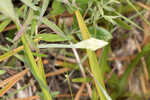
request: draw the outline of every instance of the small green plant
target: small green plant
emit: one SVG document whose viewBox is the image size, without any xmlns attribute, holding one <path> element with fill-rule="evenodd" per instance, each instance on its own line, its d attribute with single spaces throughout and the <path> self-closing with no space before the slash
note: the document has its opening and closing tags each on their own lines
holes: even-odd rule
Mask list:
<svg viewBox="0 0 150 100">
<path fill-rule="evenodd" d="M 0 41 L 0 68 L 0 75 L 7 76 L 7 69 L 11 68 L 20 71 L 24 69 L 24 67 L 28 67 L 32 74 L 39 85 L 41 90 L 36 92 L 38 93 L 42 100 L 53 100 L 53 98 L 57 98 L 57 94 L 61 94 L 59 90 L 55 91 L 48 90 L 49 85 L 47 81 L 44 68 L 44 64 L 43 57 L 47 58 L 51 55 L 50 51 L 54 57 L 59 56 L 59 52 L 62 55 L 58 58 L 62 62 L 57 61 L 57 58 L 55 60 L 56 65 L 68 68 L 66 77 L 60 76 L 68 80 L 68 90 L 71 95 L 72 100 L 74 99 L 74 92 L 72 86 L 72 82 L 77 83 L 86 83 L 86 87 L 88 91 L 91 100 L 119 100 L 123 98 L 131 99 L 135 94 L 127 89 L 129 78 L 132 73 L 136 68 L 142 57 L 145 57 L 145 67 L 150 73 L 150 68 L 148 67 L 150 64 L 149 58 L 150 46 L 148 42 L 141 43 L 142 50 L 138 53 L 136 52 L 133 54 L 134 58 L 131 62 L 124 60 L 120 61 L 117 57 L 111 57 L 121 51 L 113 50 L 112 45 L 118 38 L 121 45 L 120 49 L 124 50 L 127 40 L 122 46 L 122 42 L 129 37 L 133 39 L 137 39 L 134 35 L 129 33 L 135 31 L 140 33 L 140 42 L 148 35 L 141 35 L 143 31 L 144 32 L 150 32 L 146 29 L 150 26 L 149 20 L 145 18 L 145 14 L 146 10 L 140 9 L 136 3 L 129 0 L 123 1 L 125 0 L 40 0 L 21 0 L 17 2 L 14 0 L 0 0 L 0 34 L 4 35 Z M 122 71 L 124 71 L 121 76 L 115 71 L 114 64 L 117 61 L 124 64 L 128 67 Z M 1 89 L 0 95 L 3 95 L 7 89 L 11 88 L 18 80 L 8 82 L 5 87 Z M 30 85 L 23 83 L 23 87 L 10 94 L 3 97 L 2 100 L 8 100 L 10 96 L 12 96 Z M 76 75 L 79 77 L 72 78 L 75 71 L 80 71 L 82 76 Z M 146 93 L 142 92 L 142 95 L 136 96 L 140 98 L 144 97 L 144 99 L 149 97 Z M 149 78 L 144 81 L 139 80 L 144 88 L 143 83 L 148 84 Z M 144 71 L 139 68 L 141 77 Z M 17 62 L 25 64 L 18 67 Z M 0 80 L 0 86 L 2 86 L 3 80 Z M 123 31 L 125 35 L 120 36 Z M 135 22 L 132 20 L 137 20 L 140 22 Z M 59 71 L 59 68 L 54 68 L 54 69 Z M 146 0 L 146 4 L 150 3 Z M 129 53 L 123 52 L 127 55 Z M 117 38 L 117 39 L 112 41 L 111 40 Z M 119 31 L 121 33 L 118 35 Z M 139 24 L 142 22 L 142 25 Z M 55 64 L 52 66 L 55 67 Z M 54 51 L 55 55 L 52 51 Z M 49 59 L 48 60 L 49 65 Z"/>
</svg>

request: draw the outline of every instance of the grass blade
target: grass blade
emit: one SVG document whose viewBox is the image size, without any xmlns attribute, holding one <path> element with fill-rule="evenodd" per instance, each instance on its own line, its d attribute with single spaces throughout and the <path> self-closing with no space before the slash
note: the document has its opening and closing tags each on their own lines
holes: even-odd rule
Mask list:
<svg viewBox="0 0 150 100">
<path fill-rule="evenodd" d="M 131 73 L 138 62 L 140 61 L 141 57 L 142 57 L 147 53 L 150 51 L 150 44 L 147 44 L 146 47 L 145 45 L 143 49 L 132 62 L 128 67 L 127 70 L 126 70 L 121 78 L 120 82 L 120 86 L 119 87 L 120 91 L 124 90 L 121 88 L 125 87 L 126 83 L 128 82 L 128 78 Z"/>
<path fill-rule="evenodd" d="M 40 22 L 48 6 L 49 2 L 49 0 L 43 0 L 42 8 L 40 14 L 40 18 L 39 20 Z"/>
<path fill-rule="evenodd" d="M 98 83 L 102 84 L 101 85 L 104 89 L 105 91 L 105 87 L 102 74 L 101 70 L 99 66 L 95 52 L 91 51 L 92 50 L 87 50 L 89 61 L 91 70 L 95 78 L 98 82 Z M 89 32 L 87 28 L 81 15 L 79 11 L 78 10 L 76 11 L 75 12 L 78 22 L 80 29 L 80 30 L 82 34 L 83 39 L 85 40 L 91 37 Z M 96 87 L 100 96 L 101 100 L 107 100 L 105 94 L 104 95 L 103 90 L 100 89 L 98 84 L 96 82 Z"/>
<path fill-rule="evenodd" d="M 71 37 L 69 37 L 63 38 L 62 36 L 55 34 L 47 33 L 44 33 L 36 35 L 37 38 L 40 38 L 40 40 L 43 40 L 47 42 L 59 42 L 69 40 L 71 40 Z"/>
<path fill-rule="evenodd" d="M 23 50 L 24 47 L 22 46 L 19 47 L 13 50 L 9 51 L 3 55 L 0 56 L 0 62 L 10 57 L 11 56 L 12 56 L 18 52 L 22 50 Z"/>
<path fill-rule="evenodd" d="M 19 23 L 18 17 L 16 16 L 12 2 L 12 0 L 1 0 L 0 3 L 0 12 L 4 14 L 6 16 L 12 19 L 13 21 L 18 23 L 19 25 L 18 21 Z"/>
<path fill-rule="evenodd" d="M 124 16 L 117 12 L 115 12 L 116 14 L 128 22 L 136 27 L 141 30 L 144 30 L 142 28 L 132 21 Z"/>
<path fill-rule="evenodd" d="M 38 11 L 38 7 L 36 7 L 32 2 L 32 0 L 21 0 L 22 2 L 31 8 L 36 11 L 37 9 Z"/>
<path fill-rule="evenodd" d="M 32 53 L 27 43 L 27 41 L 24 35 L 23 34 L 21 38 L 24 46 L 25 53 L 28 59 L 28 63 L 29 61 L 31 71 L 34 76 L 38 81 L 43 92 L 44 98 L 44 100 L 52 100 L 52 98 L 48 90 L 48 89 L 45 79 L 42 79 L 44 78 L 40 75 L 39 74 L 40 72 L 37 65 L 35 61 Z"/>
<path fill-rule="evenodd" d="M 24 49 L 24 46 L 21 46 L 17 48 L 10 51 L 6 51 L 8 52 L 0 56 L 0 62 L 6 59 L 7 59 L 12 56 Z M 35 39 L 34 42 L 36 42 L 40 39 Z M 1 46 L 0 45 L 0 47 L 1 47 Z"/>
<path fill-rule="evenodd" d="M 141 14 L 138 10 L 132 3 L 130 0 L 127 0 L 127 2 L 139 15 L 145 22 L 146 24 L 150 26 L 150 22 Z"/>
<path fill-rule="evenodd" d="M 107 61 L 108 56 L 110 48 L 110 45 L 108 45 L 104 47 L 100 60 L 100 64 L 102 72 L 102 75 L 105 75 L 103 74 L 109 70 L 109 67 Z"/>
<path fill-rule="evenodd" d="M 42 18 L 42 22 L 49 27 L 58 34 L 63 37 L 65 37 L 65 34 L 64 33 L 57 25 L 46 18 Z"/>
<path fill-rule="evenodd" d="M 102 40 L 99 40 L 94 38 L 90 38 L 86 40 L 84 40 L 76 44 L 72 44 L 68 45 L 64 44 L 41 44 L 37 47 L 42 48 L 75 48 L 88 49 L 94 51 L 107 45 L 108 43 Z"/>
</svg>

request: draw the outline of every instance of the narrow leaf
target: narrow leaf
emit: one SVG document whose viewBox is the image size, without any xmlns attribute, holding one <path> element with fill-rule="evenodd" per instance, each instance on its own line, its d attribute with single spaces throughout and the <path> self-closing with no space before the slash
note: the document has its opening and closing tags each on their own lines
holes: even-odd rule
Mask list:
<svg viewBox="0 0 150 100">
<path fill-rule="evenodd" d="M 96 82 L 96 87 L 100 96 L 100 99 L 103 100 L 107 100 L 107 96 L 106 98 L 104 91 L 100 88 L 99 88 L 98 84 L 99 82 L 104 90 L 105 90 L 105 87 L 102 74 L 101 70 L 99 66 L 95 52 L 91 51 L 92 50 L 87 50 L 89 61 L 91 70 L 95 78 L 98 82 L 97 84 Z M 87 27 L 85 23 L 84 22 L 83 18 L 78 9 L 76 12 L 75 10 L 75 12 L 78 22 L 80 29 L 80 30 L 82 34 L 83 39 L 85 40 L 91 37 Z"/>
<path fill-rule="evenodd" d="M 57 25 L 46 18 L 42 18 L 42 22 L 49 27 L 55 32 L 58 34 L 59 34 L 63 37 L 65 37 L 64 33 Z"/>
<path fill-rule="evenodd" d="M 40 34 L 36 35 L 37 38 L 41 38 L 39 39 L 42 40 L 49 42 L 58 42 L 63 41 L 70 40 L 70 37 L 63 38 L 62 36 L 56 34 L 46 33 L 42 33 L 44 34 Z"/>
<path fill-rule="evenodd" d="M 42 7 L 40 14 L 40 15 L 39 19 L 38 24 L 40 23 L 47 8 L 49 3 L 49 0 L 43 0 Z"/>
<path fill-rule="evenodd" d="M 91 36 L 101 40 L 109 41 L 108 40 L 112 39 L 112 36 L 110 32 L 105 29 L 101 27 L 96 26 L 96 27 L 91 26 L 88 28 L 90 33 L 91 33 Z"/>
<path fill-rule="evenodd" d="M 25 47 L 21 46 L 13 50 L 9 51 L 3 55 L 0 56 L 0 62 L 10 57 L 11 56 L 12 56 L 23 49 Z"/>
<path fill-rule="evenodd" d="M 76 78 L 72 79 L 72 82 L 79 82 L 77 83 L 89 82 L 91 81 L 91 78 L 87 78 L 79 77 L 81 78 Z"/>
<path fill-rule="evenodd" d="M 0 0 L 0 12 L 4 14 L 6 16 L 12 19 L 13 21 L 18 22 L 18 19 L 15 13 L 14 8 L 12 2 L 12 0 Z"/>
<path fill-rule="evenodd" d="M 94 51 L 107 45 L 108 43 L 102 40 L 100 40 L 93 38 L 89 38 L 91 39 L 84 40 L 76 44 L 67 45 L 63 44 L 41 44 L 37 47 L 42 48 L 79 48 L 93 50 Z"/>
<path fill-rule="evenodd" d="M 128 29 L 126 30 L 131 30 L 131 26 L 129 25 L 125 22 L 118 18 L 119 19 L 115 19 L 116 23 L 123 28 Z"/>
<path fill-rule="evenodd" d="M 89 38 L 88 40 L 84 40 L 76 44 L 75 45 L 76 48 L 84 48 L 89 49 L 94 51 L 100 48 L 102 48 L 108 44 L 109 43 L 102 40 L 100 40 L 93 38 Z"/>
<path fill-rule="evenodd" d="M 52 100 L 52 98 L 49 92 L 45 79 L 43 79 L 42 75 L 39 75 L 40 72 L 34 58 L 32 53 L 27 42 L 27 40 L 25 36 L 23 34 L 21 38 L 24 46 L 25 53 L 27 57 L 28 62 L 32 73 L 36 79 L 39 83 L 41 88 L 44 95 L 44 100 Z"/>
<path fill-rule="evenodd" d="M 22 2 L 34 10 L 38 10 L 38 7 L 33 4 L 32 1 L 33 0 L 21 0 Z"/>
<path fill-rule="evenodd" d="M 145 46 L 144 47 L 142 50 L 132 62 L 128 67 L 127 69 L 122 76 L 120 82 L 120 88 L 119 86 L 121 92 L 122 89 L 123 91 L 123 86 L 124 88 L 127 82 L 128 82 L 128 78 L 131 73 L 138 62 L 140 61 L 141 57 L 142 57 L 150 51 L 150 44 L 148 44 Z"/>
<path fill-rule="evenodd" d="M 132 21 L 124 16 L 117 12 L 115 12 L 116 14 L 128 22 L 136 27 L 141 30 L 144 30 L 142 28 Z"/>
</svg>

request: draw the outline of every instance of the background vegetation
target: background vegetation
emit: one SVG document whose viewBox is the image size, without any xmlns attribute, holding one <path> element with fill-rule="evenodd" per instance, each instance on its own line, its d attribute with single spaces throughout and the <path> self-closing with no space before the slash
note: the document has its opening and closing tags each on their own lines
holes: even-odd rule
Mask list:
<svg viewBox="0 0 150 100">
<path fill-rule="evenodd" d="M 149 15 L 150 16 L 149 0 L 74 0 L 0 0 L 0 88 L 0 100 L 150 100 L 150 94 L 149 96 L 150 88 L 149 82 L 150 76 L 150 55 L 149 57 L 150 49 L 150 35 L 149 37 L 150 29 Z"/>
</svg>

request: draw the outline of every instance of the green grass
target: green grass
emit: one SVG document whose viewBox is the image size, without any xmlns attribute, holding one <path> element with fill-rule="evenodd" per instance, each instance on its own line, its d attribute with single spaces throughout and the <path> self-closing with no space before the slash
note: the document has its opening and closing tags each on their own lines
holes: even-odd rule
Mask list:
<svg viewBox="0 0 150 100">
<path fill-rule="evenodd" d="M 135 2 L 120 0 L 62 0 L 41 0 L 43 1 L 35 0 L 20 0 L 19 6 L 17 3 L 10 0 L 0 0 L 0 32 L 3 36 L 3 40 L 0 43 L 0 68 L 1 66 L 0 73 L 2 75 L 6 75 L 7 71 L 5 67 L 9 66 L 10 68 L 17 69 L 17 71 L 20 71 L 17 65 L 14 61 L 18 62 L 22 62 L 26 65 L 20 67 L 22 70 L 25 66 L 29 68 L 34 78 L 38 83 L 41 89 L 39 94 L 43 100 L 52 100 L 57 96 L 52 96 L 53 92 L 60 92 L 58 91 L 52 91 L 48 89 L 49 85 L 46 78 L 45 73 L 43 62 L 43 57 L 48 57 L 50 51 L 59 51 L 58 55 L 61 54 L 66 55 L 66 59 L 68 57 L 76 58 L 77 62 L 76 64 L 71 64 L 70 62 L 64 61 L 60 66 L 72 68 L 72 69 L 67 75 L 68 85 L 68 89 L 71 95 L 71 99 L 73 100 L 73 94 L 72 83 L 86 83 L 91 84 L 92 95 L 91 100 L 119 100 L 123 98 L 130 99 L 135 94 L 128 90 L 129 82 L 129 78 L 133 71 L 137 69 L 137 65 L 141 67 L 141 64 L 139 63 L 142 57 L 145 57 L 148 72 L 150 72 L 150 68 L 149 67 L 150 63 L 148 53 L 150 52 L 150 48 L 149 43 L 141 46 L 142 50 L 141 52 L 133 54 L 135 58 L 128 62 L 124 60 L 122 62 L 118 60 L 121 63 L 126 65 L 126 68 L 120 77 L 118 73 L 113 71 L 111 66 L 117 60 L 110 61 L 108 60 L 110 56 L 115 54 L 110 45 L 116 41 L 111 41 L 114 37 L 115 31 L 117 35 L 116 37 L 120 39 L 129 37 L 131 38 L 132 33 L 133 30 L 137 31 L 142 34 L 145 32 L 145 28 L 143 28 L 143 24 L 138 23 L 139 20 L 143 23 L 147 24 L 149 29 L 150 24 L 148 20 L 144 16 L 146 11 L 139 7 Z M 81 76 L 74 78 L 70 77 L 75 73 L 73 72 L 81 70 Z M 7 100 L 11 96 L 12 96 L 19 91 L 17 90 L 10 95 L 6 96 L 1 100 Z M 148 98 L 147 94 L 144 94 L 141 89 L 142 96 L 138 94 L 139 98 Z M 140 76 L 144 73 L 142 67 L 137 72 Z M 125 32 L 126 37 L 122 36 L 119 37 L 119 32 Z M 24 84 L 25 87 L 22 87 L 21 92 L 28 85 Z M 150 4 L 147 0 L 144 4 Z M 10 29 L 11 25 L 15 26 L 14 28 Z M 70 18 L 68 22 L 67 22 L 67 18 Z M 124 45 L 122 45 L 120 49 L 122 49 Z M 73 48 L 73 52 L 69 51 Z M 145 84 L 149 84 L 146 80 Z M 124 15 L 129 16 L 131 17 L 125 17 Z M 70 26 L 66 23 L 71 23 Z M 134 20 L 138 20 L 136 23 Z M 10 28 L 6 31 L 4 31 L 8 28 Z M 125 54 L 129 54 L 126 51 Z M 77 50 L 79 52 L 76 54 Z M 105 84 L 105 79 L 107 81 Z M 43 49 L 45 50 L 43 53 Z M 82 75 L 83 73 L 86 75 Z M 109 74 L 110 76 L 108 80 Z M 66 79 L 64 76 L 64 80 Z M 0 91 L 4 89 L 2 88 Z M 141 82 L 139 77 L 138 78 Z"/>
</svg>

